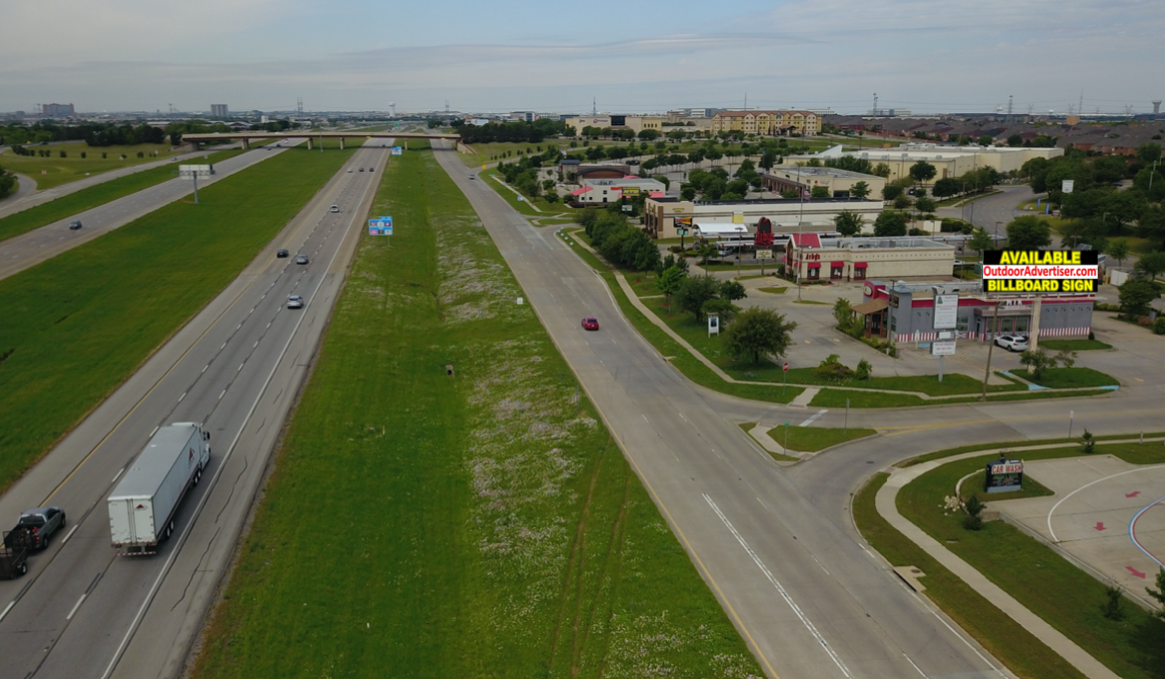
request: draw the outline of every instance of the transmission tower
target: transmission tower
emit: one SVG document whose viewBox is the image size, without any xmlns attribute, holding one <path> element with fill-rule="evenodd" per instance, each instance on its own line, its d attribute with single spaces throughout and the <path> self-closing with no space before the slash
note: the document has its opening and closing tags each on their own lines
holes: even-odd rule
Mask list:
<svg viewBox="0 0 1165 679">
<path fill-rule="evenodd" d="M 298 117 L 302 118 L 303 114 L 303 101 L 300 96 L 297 100 L 297 111 Z"/>
<path fill-rule="evenodd" d="M 597 98 L 593 97 L 592 108 L 592 117 L 596 117 L 597 115 Z"/>
<path fill-rule="evenodd" d="M 876 91 L 873 95 L 873 107 L 871 111 L 871 116 L 878 116 L 878 97 Z"/>
</svg>

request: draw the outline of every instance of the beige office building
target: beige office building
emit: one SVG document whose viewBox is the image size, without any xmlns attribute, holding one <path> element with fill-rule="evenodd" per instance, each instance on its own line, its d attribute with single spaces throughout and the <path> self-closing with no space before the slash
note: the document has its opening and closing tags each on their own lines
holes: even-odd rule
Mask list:
<svg viewBox="0 0 1165 679">
<path fill-rule="evenodd" d="M 770 111 L 748 111 L 725 111 L 716 113 L 712 118 L 711 132 L 715 133 L 735 131 L 762 136 L 779 136 L 794 133 L 802 135 L 816 135 L 820 130 L 820 118 L 817 114 L 807 111 L 786 110 Z"/>
<path fill-rule="evenodd" d="M 697 221 L 744 224 L 750 233 L 755 233 L 757 224 L 762 217 L 770 219 L 775 233 L 834 232 L 833 220 L 843 209 L 862 216 L 864 232 L 871 231 L 873 223 L 882 211 L 884 202 L 879 198 L 872 200 L 817 199 L 809 200 L 792 200 L 778 199 L 723 201 L 686 201 L 673 197 L 647 198 L 645 204 L 644 229 L 653 238 L 678 238 L 677 226 L 690 228 Z"/>
<path fill-rule="evenodd" d="M 896 148 L 843 151 L 840 145 L 819 153 L 787 157 L 782 164 L 773 168 L 773 172 L 788 170 L 787 166 L 803 165 L 811 159 L 823 160 L 847 155 L 868 160 L 874 166 L 884 164 L 889 167 L 890 175 L 886 180 L 891 182 L 909 174 L 911 166 L 920 161 L 925 161 L 936 167 L 936 176 L 930 181 L 951 177 L 957 177 L 984 167 L 991 167 L 1001 173 L 1017 171 L 1029 160 L 1036 158 L 1050 158 L 1063 156 L 1064 148 L 1045 148 L 958 146 L 942 146 L 934 144 L 904 144 Z"/>
<path fill-rule="evenodd" d="M 953 275 L 956 248 L 947 244 L 918 237 L 821 239 L 815 233 L 792 234 L 786 245 L 785 258 L 794 273 L 804 281 L 826 280 L 843 281 L 874 279 L 910 279 L 947 280 Z"/>
<path fill-rule="evenodd" d="M 658 116 L 604 115 L 595 116 L 579 116 L 568 118 L 564 121 L 567 126 L 575 129 L 577 135 L 581 135 L 582 131 L 585 127 L 604 128 L 610 128 L 614 131 L 629 129 L 637 134 L 643 130 L 650 129 L 664 131 L 662 124 L 666 118 Z"/>
<path fill-rule="evenodd" d="M 766 191 L 778 193 L 788 190 L 799 190 L 806 193 L 811 192 L 813 188 L 822 187 L 828 191 L 831 198 L 849 198 L 852 187 L 859 182 L 865 182 L 869 190 L 868 196 L 876 199 L 881 197 L 881 192 L 886 182 L 885 178 L 829 167 L 806 167 L 781 165 L 776 166 L 762 177 Z"/>
</svg>

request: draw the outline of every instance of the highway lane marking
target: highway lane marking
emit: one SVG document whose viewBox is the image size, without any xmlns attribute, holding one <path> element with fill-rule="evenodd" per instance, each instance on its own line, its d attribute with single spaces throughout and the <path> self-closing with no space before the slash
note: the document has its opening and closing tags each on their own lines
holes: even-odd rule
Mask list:
<svg viewBox="0 0 1165 679">
<path fill-rule="evenodd" d="M 111 481 L 111 484 L 117 481 L 117 480 L 125 470 L 125 466 L 117 472 Z"/>
<path fill-rule="evenodd" d="M 186 396 L 188 392 L 184 392 L 179 398 L 177 402 L 179 403 L 183 402 L 182 401 Z"/>
<path fill-rule="evenodd" d="M 903 653 L 903 656 L 910 664 L 912 666 L 925 678 L 929 679 L 928 675 L 925 674 L 919 667 L 907 654 Z"/>
<path fill-rule="evenodd" d="M 209 366 L 209 364 L 208 364 L 204 366 L 204 367 L 200 372 L 200 374 L 205 373 Z"/>
<path fill-rule="evenodd" d="M 828 409 L 823 409 L 807 419 L 800 423 L 799 427 L 805 427 L 811 424 L 824 415 L 828 412 Z"/>
<path fill-rule="evenodd" d="M 87 596 L 87 592 L 81 595 L 81 596 L 67 616 L 66 621 L 71 620 Z"/>
<path fill-rule="evenodd" d="M 226 388 L 224 388 L 218 397 L 218 400 L 221 400 L 225 394 L 226 390 Z"/>
<path fill-rule="evenodd" d="M 0 621 L 2 621 L 13 607 L 17 601 L 15 599 L 8 604 L 2 612 L 0 612 Z"/>
<path fill-rule="evenodd" d="M 752 549 L 714 502 L 707 494 L 702 494 L 706 501 L 770 582 L 774 585 L 780 595 L 795 613 L 802 623 L 835 663 L 846 678 L 854 679 L 840 658 L 808 618 L 794 601 L 781 584 L 772 574 L 759 557 Z"/>
<path fill-rule="evenodd" d="M 76 531 L 79 528 L 79 524 L 75 524 L 71 530 L 66 534 L 61 543 L 63 545 L 68 542 L 68 541 Z"/>
<path fill-rule="evenodd" d="M 245 365 L 245 360 L 244 362 L 240 364 L 236 371 L 237 372 L 241 371 Z"/>
<path fill-rule="evenodd" d="M 159 427 L 160 426 L 155 426 L 155 427 L 151 432 L 148 438 L 150 438 L 158 431 Z"/>
<path fill-rule="evenodd" d="M 209 490 L 203 494 L 189 521 L 185 525 L 168 557 L 104 672 L 100 679 L 108 679 L 116 668 L 126 649 L 174 562 L 184 545 L 189 534 L 212 494 Z M 256 409 L 260 403 L 304 320 L 305 316 L 301 315 L 297 321 L 246 415 L 242 424 L 223 457 L 208 486 L 213 490 L 217 485 L 218 481 Z M 309 304 L 318 293 L 327 277 L 321 277 L 309 299 Z M 332 267 L 342 249 L 338 247 L 328 264 L 328 270 Z M 361 198 L 362 203 L 367 192 L 367 186 Z M 225 394 L 225 388 L 219 398 Z M 354 220 L 350 226 L 355 225 Z"/>
<path fill-rule="evenodd" d="M 256 340 L 253 345 L 253 349 L 257 347 L 260 341 Z"/>
</svg>

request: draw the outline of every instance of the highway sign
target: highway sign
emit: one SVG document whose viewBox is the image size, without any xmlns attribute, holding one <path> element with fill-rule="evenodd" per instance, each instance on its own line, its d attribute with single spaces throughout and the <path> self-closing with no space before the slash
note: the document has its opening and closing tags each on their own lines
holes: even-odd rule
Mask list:
<svg viewBox="0 0 1165 679">
<path fill-rule="evenodd" d="M 383 217 L 369 219 L 368 223 L 369 231 L 369 235 L 374 236 L 382 235 L 387 236 L 393 235 L 393 227 L 392 216 Z"/>
</svg>

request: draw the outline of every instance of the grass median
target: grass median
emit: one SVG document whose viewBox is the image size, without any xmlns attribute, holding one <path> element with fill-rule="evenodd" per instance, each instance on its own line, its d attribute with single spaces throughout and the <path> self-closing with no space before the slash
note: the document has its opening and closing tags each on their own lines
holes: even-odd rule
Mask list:
<svg viewBox="0 0 1165 679">
<path fill-rule="evenodd" d="M 1141 607 L 1124 601 L 1124 620 L 1111 620 L 1103 616 L 1102 605 L 1106 600 L 1105 585 L 1074 565 L 1045 545 L 1003 521 L 985 523 L 980 531 L 963 529 L 960 513 L 947 513 L 941 509 L 945 496 L 954 495 L 956 482 L 965 475 L 978 472 L 998 456 L 992 454 L 949 462 L 915 479 L 899 492 L 897 503 L 900 513 L 945 546 L 1120 676 L 1147 679 L 1165 676 L 1165 627 Z M 1165 463 L 1165 449 L 1158 445 L 1146 446 L 1125 443 L 1098 445 L 1095 454 L 1112 454 L 1134 464 Z M 1079 446 L 1017 452 L 1025 461 L 1082 456 Z M 1024 496 L 1052 494 L 1032 479 L 1024 478 Z M 989 504 L 1019 496 L 979 496 Z M 963 484 L 964 497 L 974 492 L 973 479 Z M 1148 640 L 1155 640 L 1156 651 L 1146 645 Z"/>
<path fill-rule="evenodd" d="M 855 523 L 865 539 L 893 566 L 915 566 L 926 575 L 920 579 L 927 596 L 990 653 L 1023 679 L 1084 679 L 1084 675 L 1046 645 L 898 531 L 877 512 L 875 505 L 876 494 L 889 477 L 880 472 L 855 495 L 852 506 Z"/>
<path fill-rule="evenodd" d="M 107 181 L 11 215 L 0 220 L 0 242 L 43 226 L 72 216 L 175 178 L 177 171 L 177 166 L 168 165 L 139 172 Z M 211 154 L 208 163 L 216 163 L 242 153 L 238 148 Z"/>
<path fill-rule="evenodd" d="M 201 190 L 201 206 L 178 201 L 0 282 L 0 298 L 4 298 L 7 312 L 0 334 L 0 488 L 6 487 L 140 366 L 150 354 L 225 287 L 288 222 L 343 163 L 349 154 L 286 153 Z"/>
<path fill-rule="evenodd" d="M 471 206 L 428 151 L 395 158 L 384 175 L 374 209 L 394 215 L 395 232 L 391 249 L 365 238 L 337 306 L 318 361 L 291 423 L 251 531 L 240 547 L 236 569 L 212 618 L 193 674 L 198 677 L 432 676 L 761 676 L 760 669 L 610 436 L 530 307 L 513 303 L 522 292 Z"/>
<path fill-rule="evenodd" d="M 30 145 L 25 147 L 35 154 L 47 151 L 49 156 L 19 156 L 9 150 L 0 155 L 0 165 L 7 170 L 24 174 L 36 182 L 39 191 L 81 179 L 87 176 L 164 159 L 176 155 L 169 144 L 143 144 L 127 146 L 92 147 L 83 141 L 43 145 Z"/>
</svg>

